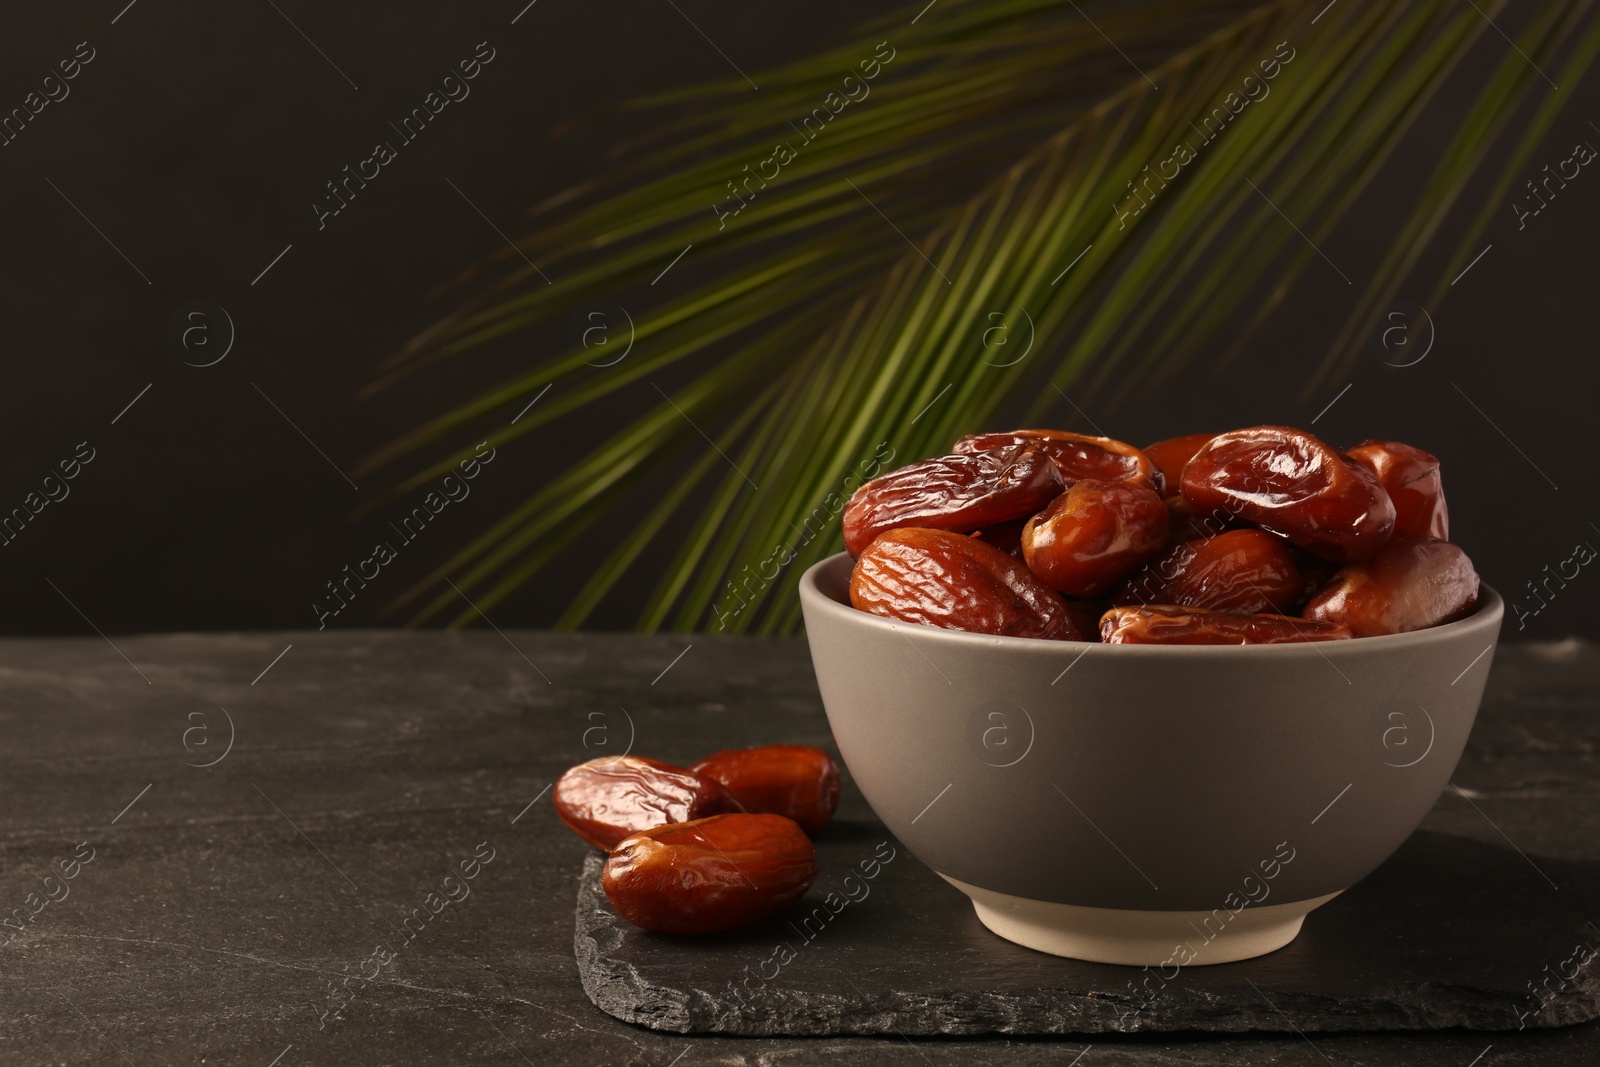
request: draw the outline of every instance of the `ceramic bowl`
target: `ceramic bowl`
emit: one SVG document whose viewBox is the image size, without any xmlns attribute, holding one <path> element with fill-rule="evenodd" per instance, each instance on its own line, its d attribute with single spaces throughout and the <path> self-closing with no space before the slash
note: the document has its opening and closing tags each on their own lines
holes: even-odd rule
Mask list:
<svg viewBox="0 0 1600 1067">
<path fill-rule="evenodd" d="M 1502 599 L 1485 585 L 1476 612 L 1464 620 L 1413 633 L 1333 642 L 1253 646 L 1149 646 L 1076 643 L 984 635 L 892 622 L 849 605 L 850 558 L 840 553 L 811 567 L 800 580 L 800 591 L 812 659 L 831 728 L 850 774 L 877 815 L 914 855 L 970 898 L 983 925 L 1004 938 L 1041 951 L 1099 962 L 1152 966 L 1222 963 L 1272 952 L 1294 939 L 1308 913 L 1371 873 L 1413 832 L 1448 784 L 1475 720 L 1504 613 Z"/>
</svg>

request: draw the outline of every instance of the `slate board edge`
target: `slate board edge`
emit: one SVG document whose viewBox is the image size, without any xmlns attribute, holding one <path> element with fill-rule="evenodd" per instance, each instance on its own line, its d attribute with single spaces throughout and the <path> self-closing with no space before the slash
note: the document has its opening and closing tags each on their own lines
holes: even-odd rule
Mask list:
<svg viewBox="0 0 1600 1067">
<path fill-rule="evenodd" d="M 1600 1019 L 1600 967 L 1592 959 L 1568 991 L 1518 1023 L 1518 1005 L 1498 993 L 1484 993 L 1481 1005 L 1463 1005 L 1447 1013 L 1420 1008 L 1418 990 L 1409 991 L 1410 1005 L 1379 996 L 1368 999 L 1289 996 L 1264 990 L 1260 1009 L 1240 1011 L 1235 1005 L 1219 1013 L 1209 997 L 1177 997 L 1160 1007 L 1174 1022 L 1141 1012 L 1127 1020 L 1129 1000 L 1113 993 L 1086 996 L 1042 989 L 1032 998 L 961 993 L 883 993 L 874 1001 L 765 986 L 761 996 L 736 1012 L 712 991 L 679 989 L 652 982 L 630 964 L 606 954 L 606 944 L 623 935 L 623 923 L 612 911 L 599 884 L 603 858 L 592 855 L 586 858 L 575 909 L 574 951 L 582 987 L 594 1006 L 616 1018 L 657 1031 L 765 1036 L 903 1035 L 920 1037 L 997 1035 L 1058 1036 L 1116 1033 L 1246 1033 L 1423 1031 L 1456 1028 L 1493 1032 L 1569 1026 Z M 929 1003 L 939 1003 L 940 1011 L 929 1013 Z"/>
</svg>

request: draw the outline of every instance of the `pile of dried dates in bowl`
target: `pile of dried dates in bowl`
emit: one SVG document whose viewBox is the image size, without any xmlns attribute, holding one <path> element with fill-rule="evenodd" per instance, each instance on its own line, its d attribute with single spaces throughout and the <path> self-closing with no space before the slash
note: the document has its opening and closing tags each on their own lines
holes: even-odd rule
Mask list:
<svg viewBox="0 0 1600 1067">
<path fill-rule="evenodd" d="M 810 746 L 780 744 L 713 753 L 686 769 L 632 755 L 598 758 L 571 768 L 554 784 L 553 801 L 559 819 L 578 836 L 609 854 L 602 872 L 602 889 L 618 914 L 637 927 L 666 934 L 707 934 L 731 929 L 770 915 L 808 891 L 818 871 L 810 837 L 830 821 L 840 796 L 840 771 L 828 753 Z"/>
<path fill-rule="evenodd" d="M 844 542 L 855 561 L 849 592 L 855 608 L 893 620 L 993 635 L 1130 644 L 1265 644 L 1359 638 L 1414 631 L 1462 618 L 1476 607 L 1480 580 L 1463 550 L 1448 542 L 1448 520 L 1437 457 L 1397 441 L 1368 441 L 1343 453 L 1304 431 L 1278 426 L 1259 426 L 1218 434 L 1193 434 L 1138 448 L 1108 438 L 1037 429 L 971 435 L 956 442 L 952 454 L 914 462 L 865 483 L 853 494 L 842 515 Z"/>
</svg>

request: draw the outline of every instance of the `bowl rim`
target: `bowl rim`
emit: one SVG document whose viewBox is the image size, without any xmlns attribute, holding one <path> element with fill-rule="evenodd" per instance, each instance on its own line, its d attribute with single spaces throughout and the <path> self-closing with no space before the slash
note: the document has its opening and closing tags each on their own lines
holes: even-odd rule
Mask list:
<svg viewBox="0 0 1600 1067">
<path fill-rule="evenodd" d="M 1318 642 L 1241 645 L 1192 645 L 1114 644 L 985 634 L 912 623 L 899 623 L 861 610 L 824 592 L 819 582 L 834 570 L 847 570 L 855 564 L 847 552 L 838 552 L 808 567 L 799 579 L 798 588 L 808 626 L 812 612 L 845 626 L 855 626 L 904 636 L 909 632 L 934 643 L 969 648 L 1009 648 L 1018 652 L 1053 653 L 1069 649 L 1078 655 L 1173 658 L 1209 658 L 1224 656 L 1234 659 L 1268 656 L 1340 656 L 1404 651 L 1462 639 L 1473 633 L 1480 633 L 1492 648 L 1497 643 L 1504 612 L 1504 600 L 1490 584 L 1480 581 L 1478 607 L 1467 617 L 1442 625 L 1404 633 Z"/>
</svg>

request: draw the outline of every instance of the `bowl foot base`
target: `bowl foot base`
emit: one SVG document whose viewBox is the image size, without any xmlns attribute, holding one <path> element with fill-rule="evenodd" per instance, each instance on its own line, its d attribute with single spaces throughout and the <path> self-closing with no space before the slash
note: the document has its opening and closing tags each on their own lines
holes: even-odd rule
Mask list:
<svg viewBox="0 0 1600 1067">
<path fill-rule="evenodd" d="M 1097 908 L 1027 899 L 985 889 L 940 875 L 971 899 L 978 917 L 987 929 L 1007 940 L 1041 952 L 1093 962 L 1148 967 L 1198 966 L 1233 962 L 1268 954 L 1290 943 L 1299 932 L 1306 915 L 1339 894 L 1334 893 L 1311 899 L 1248 907 L 1233 913 L 1224 906 L 1213 911 L 1159 911 Z"/>
</svg>

